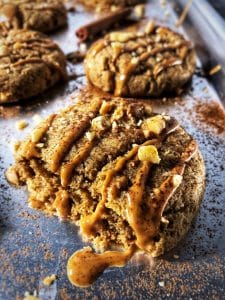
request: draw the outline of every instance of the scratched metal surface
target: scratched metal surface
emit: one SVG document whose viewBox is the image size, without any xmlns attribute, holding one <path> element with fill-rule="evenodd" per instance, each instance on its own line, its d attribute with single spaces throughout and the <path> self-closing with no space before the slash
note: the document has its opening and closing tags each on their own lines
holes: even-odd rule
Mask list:
<svg viewBox="0 0 225 300">
<path fill-rule="evenodd" d="M 76 250 L 84 246 L 78 235 L 75 227 L 66 222 L 62 223 L 55 217 L 47 217 L 40 212 L 29 209 L 26 204 L 27 195 L 25 189 L 16 189 L 8 185 L 4 176 L 5 169 L 13 162 L 13 156 L 10 150 L 10 144 L 12 140 L 23 139 L 34 125 L 32 117 L 35 113 L 45 117 L 50 113 L 75 102 L 69 95 L 79 90 L 85 83 L 82 64 L 74 66 L 69 66 L 70 72 L 77 75 L 77 79 L 72 79 L 66 84 L 60 85 L 22 106 L 5 108 L 10 112 L 20 111 L 13 116 L 0 119 L 0 130 L 1 134 L 0 143 L 0 300 L 22 299 L 25 292 L 31 293 L 36 292 L 41 300 L 88 299 L 191 299 L 224 299 L 225 291 L 225 257 L 225 204 L 225 133 L 223 129 L 224 119 L 221 105 L 219 114 L 211 116 L 210 122 L 204 119 L 204 108 L 211 110 L 221 103 L 222 94 L 216 92 L 213 85 L 205 78 L 195 75 L 191 84 L 184 95 L 178 98 L 151 101 L 156 111 L 163 111 L 176 117 L 183 125 L 197 140 L 205 160 L 207 173 L 205 196 L 198 216 L 185 240 L 173 251 L 165 256 L 154 260 L 145 255 L 135 257 L 125 268 L 112 268 L 106 271 L 90 288 L 82 289 L 71 286 L 66 275 L 66 265 L 68 257 Z M 74 30 L 87 21 L 93 18 L 92 14 L 79 11 L 69 13 L 69 28 L 62 31 L 52 36 L 60 45 L 66 53 L 73 51 L 77 48 L 77 42 L 74 36 Z M 163 8 L 159 5 L 159 1 L 152 1 L 148 5 L 147 16 L 174 27 L 176 16 L 174 12 L 175 7 L 172 1 Z M 187 31 L 195 40 L 196 44 L 206 50 L 206 46 L 200 43 L 197 32 L 189 21 Z M 23 132 L 18 132 L 15 128 L 15 123 L 21 119 L 26 119 L 30 124 Z M 42 279 L 51 274 L 57 274 L 57 280 L 49 287 L 43 286 Z M 222 72 L 211 82 L 218 82 L 221 78 L 225 80 L 225 76 Z"/>
</svg>

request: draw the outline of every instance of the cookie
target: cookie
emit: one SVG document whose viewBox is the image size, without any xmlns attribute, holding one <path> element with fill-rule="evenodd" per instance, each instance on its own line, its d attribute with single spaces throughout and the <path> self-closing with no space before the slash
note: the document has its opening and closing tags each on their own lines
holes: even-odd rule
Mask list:
<svg viewBox="0 0 225 300">
<path fill-rule="evenodd" d="M 47 33 L 55 30 L 66 25 L 67 19 L 66 9 L 62 1 L 58 0 L 49 0 L 45 1 L 41 0 L 34 0 L 30 1 L 26 0 L 17 0 L 13 1 L 9 0 L 4 0 L 0 2 L 0 14 L 4 15 L 7 19 L 11 26 L 15 29 L 28 29 Z"/>
<path fill-rule="evenodd" d="M 195 53 L 190 43 L 184 39 L 181 35 L 167 28 L 161 27 L 156 27 L 150 22 L 144 32 L 114 32 L 109 34 L 103 39 L 98 40 L 88 51 L 85 62 L 85 69 L 87 77 L 90 83 L 106 92 L 110 92 L 117 96 L 132 97 L 157 97 L 167 93 L 175 92 L 184 86 L 191 78 L 195 70 Z"/>
<path fill-rule="evenodd" d="M 37 32 L 25 30 L 13 30 L 9 31 L 2 29 L 0 32 L 0 89 L 0 103 L 5 103 L 14 102 L 22 99 L 26 99 L 39 94 L 56 84 L 60 80 L 66 78 L 66 59 L 63 53 L 55 42 L 43 34 Z"/>
<path fill-rule="evenodd" d="M 79 225 L 82 237 L 93 242 L 95 249 L 102 251 L 115 248 L 129 249 L 133 245 L 155 256 L 160 255 L 174 247 L 185 235 L 198 211 L 204 191 L 204 163 L 195 141 L 177 122 L 174 118 L 152 112 L 148 104 L 140 102 L 134 103 L 120 98 L 108 99 L 87 94 L 77 101 L 75 105 L 50 116 L 36 127 L 27 139 L 21 142 L 15 154 L 16 162 L 6 173 L 9 182 L 18 185 L 26 184 L 29 192 L 28 202 L 30 207 L 56 215 L 61 219 L 67 219 Z"/>
</svg>

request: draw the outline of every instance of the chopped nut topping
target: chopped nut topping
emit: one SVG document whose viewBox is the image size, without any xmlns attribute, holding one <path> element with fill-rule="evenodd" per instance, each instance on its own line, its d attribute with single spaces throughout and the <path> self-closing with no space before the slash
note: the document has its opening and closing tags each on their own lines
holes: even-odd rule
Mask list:
<svg viewBox="0 0 225 300">
<path fill-rule="evenodd" d="M 137 64 L 139 61 L 137 57 L 133 57 L 131 60 L 131 64 Z"/>
<path fill-rule="evenodd" d="M 150 20 L 146 26 L 145 29 L 145 33 L 148 34 L 152 33 L 155 27 L 155 25 L 154 20 Z"/>
<path fill-rule="evenodd" d="M 111 41 L 115 41 L 123 43 L 129 41 L 131 39 L 135 38 L 135 33 L 129 32 L 114 32 L 110 34 L 109 37 Z"/>
<path fill-rule="evenodd" d="M 103 102 L 100 109 L 100 115 L 104 115 L 108 113 L 111 109 L 111 105 L 110 102 L 104 101 Z"/>
<path fill-rule="evenodd" d="M 37 143 L 40 139 L 42 135 L 42 131 L 38 128 L 34 129 L 31 133 L 31 140 L 33 143 Z"/>
<path fill-rule="evenodd" d="M 182 181 L 183 177 L 180 175 L 174 175 L 173 178 L 173 185 L 176 187 L 180 185 Z"/>
<path fill-rule="evenodd" d="M 8 98 L 7 94 L 2 92 L 0 92 L 0 102 L 3 102 L 7 100 Z"/>
<path fill-rule="evenodd" d="M 164 116 L 158 115 L 155 116 L 147 119 L 143 122 L 143 126 L 142 126 L 144 134 L 148 136 L 151 132 L 152 133 L 156 135 L 159 135 L 165 127 L 166 125 L 166 123 L 163 117 Z"/>
<path fill-rule="evenodd" d="M 53 274 L 52 275 L 45 277 L 43 280 L 44 285 L 49 286 L 56 280 L 56 276 L 57 275 Z"/>
<path fill-rule="evenodd" d="M 134 9 L 134 13 L 137 18 L 140 19 L 144 17 L 145 13 L 145 6 L 142 4 L 138 5 L 136 5 Z"/>
<path fill-rule="evenodd" d="M 148 146 L 141 146 L 138 151 L 138 157 L 140 161 L 146 161 L 150 162 L 154 164 L 159 164 L 160 162 L 160 158 L 158 154 L 157 148 L 155 146 L 151 145 L 146 145 Z"/>
<path fill-rule="evenodd" d="M 11 167 L 6 171 L 5 175 L 9 183 L 16 185 L 19 185 L 19 178 L 17 173 L 14 167 L 13 166 Z"/>
<path fill-rule="evenodd" d="M 95 137 L 95 134 L 92 132 L 86 132 L 86 137 L 89 141 L 93 141 Z"/>
<path fill-rule="evenodd" d="M 99 116 L 95 118 L 94 118 L 91 123 L 92 123 L 93 130 L 94 129 L 100 131 L 105 129 L 108 125 L 106 122 L 105 118 L 103 116 Z"/>
<path fill-rule="evenodd" d="M 164 281 L 160 281 L 159 284 L 160 287 L 164 287 L 165 286 L 165 282 Z"/>
<path fill-rule="evenodd" d="M 79 47 L 80 51 L 85 53 L 87 50 L 87 44 L 85 43 L 81 43 Z"/>
<path fill-rule="evenodd" d="M 124 112 L 122 108 L 120 107 L 118 107 L 114 112 L 112 116 L 112 120 L 118 120 L 122 118 L 124 114 Z"/>
<path fill-rule="evenodd" d="M 16 123 L 16 127 L 18 130 L 22 130 L 28 126 L 28 124 L 25 120 L 21 120 Z"/>
</svg>

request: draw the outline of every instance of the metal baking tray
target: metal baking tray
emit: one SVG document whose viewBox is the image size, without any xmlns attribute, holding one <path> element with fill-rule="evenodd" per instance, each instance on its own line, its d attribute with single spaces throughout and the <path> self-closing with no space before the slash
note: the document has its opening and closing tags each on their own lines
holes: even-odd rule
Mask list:
<svg viewBox="0 0 225 300">
<path fill-rule="evenodd" d="M 175 28 L 176 21 L 187 1 L 169 1 L 162 5 L 163 1 L 151 0 L 146 6 L 147 17 L 180 31 L 193 41 L 198 53 L 199 67 L 190 85 L 181 97 L 148 100 L 156 110 L 176 117 L 181 123 L 197 140 L 205 160 L 207 175 L 205 196 L 198 216 L 187 236 L 173 251 L 160 258 L 152 259 L 146 255 L 136 256 L 123 268 L 110 268 L 89 288 L 83 289 L 72 286 L 66 277 L 66 266 L 68 257 L 75 251 L 85 246 L 77 233 L 77 228 L 67 222 L 61 222 L 55 217 L 49 217 L 40 212 L 29 209 L 26 203 L 27 194 L 25 189 L 15 189 L 6 182 L 4 175 L 5 170 L 14 161 L 10 146 L 13 140 L 23 139 L 34 125 L 33 116 L 37 114 L 43 117 L 75 102 L 75 95 L 86 83 L 82 63 L 68 66 L 71 77 L 69 82 L 58 86 L 37 97 L 22 104 L 10 105 L 1 108 L 0 129 L 1 134 L 0 143 L 0 300 L 23 299 L 24 292 L 36 293 L 41 300 L 95 299 L 225 299 L 225 204 L 225 114 L 223 109 L 225 85 L 225 74 L 223 70 L 211 77 L 205 77 L 202 71 L 219 64 L 224 68 L 225 28 L 223 20 L 206 0 L 194 0 L 182 28 Z M 69 21 L 68 28 L 52 35 L 66 53 L 76 50 L 79 45 L 74 33 L 77 28 L 96 17 L 91 13 L 79 8 L 68 13 Z M 57 274 L 57 280 L 49 287 L 43 286 L 42 279 L 51 274 Z M 30 124 L 25 130 L 19 132 L 14 125 L 23 118 Z"/>
</svg>

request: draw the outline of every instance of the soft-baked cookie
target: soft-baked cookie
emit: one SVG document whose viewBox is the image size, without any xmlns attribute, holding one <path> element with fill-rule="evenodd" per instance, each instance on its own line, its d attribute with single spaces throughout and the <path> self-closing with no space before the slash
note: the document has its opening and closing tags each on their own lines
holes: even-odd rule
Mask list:
<svg viewBox="0 0 225 300">
<path fill-rule="evenodd" d="M 167 92 L 174 92 L 183 86 L 193 75 L 195 68 L 195 54 L 190 43 L 184 39 L 181 35 L 167 28 L 161 27 L 156 27 L 150 22 L 146 28 L 145 32 L 114 32 L 109 34 L 103 39 L 98 40 L 88 51 L 85 62 L 85 69 L 87 77 L 92 84 L 104 91 L 112 93 L 117 96 L 134 97 L 154 97 L 159 96 Z"/>
<path fill-rule="evenodd" d="M 7 31 L 2 28 L 0 31 L 0 103 L 5 103 L 18 101 L 18 100 L 32 97 L 41 93 L 52 86 L 60 80 L 66 78 L 66 58 L 56 43 L 43 34 L 38 32 L 23 30 L 15 30 Z"/>
<path fill-rule="evenodd" d="M 66 9 L 62 0 L 31 0 L 33 1 L 25 0 L 2 0 L 0 3 L 0 14 L 4 15 L 7 19 L 11 26 L 15 29 L 29 29 L 38 31 L 43 32 L 50 32 L 55 30 L 61 27 L 66 25 L 67 19 Z"/>
<path fill-rule="evenodd" d="M 36 127 L 26 140 L 21 142 L 15 154 L 16 164 L 7 170 L 6 175 L 9 181 L 16 185 L 26 184 L 29 192 L 28 202 L 30 207 L 45 211 L 76 223 L 80 226 L 82 237 L 92 241 L 95 248 L 102 251 L 116 247 L 127 249 L 134 245 L 139 249 L 144 250 L 155 256 L 160 255 L 174 247 L 186 234 L 199 208 L 203 194 L 205 173 L 203 160 L 196 143 L 190 135 L 171 117 L 153 113 L 148 104 L 128 101 L 118 98 L 108 100 L 86 94 L 86 98 L 82 95 L 75 105 L 50 116 Z"/>
</svg>

